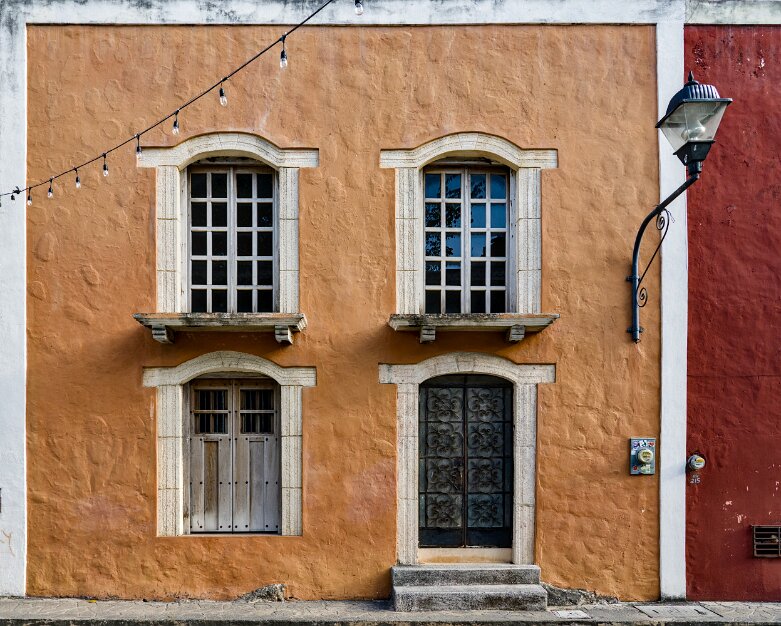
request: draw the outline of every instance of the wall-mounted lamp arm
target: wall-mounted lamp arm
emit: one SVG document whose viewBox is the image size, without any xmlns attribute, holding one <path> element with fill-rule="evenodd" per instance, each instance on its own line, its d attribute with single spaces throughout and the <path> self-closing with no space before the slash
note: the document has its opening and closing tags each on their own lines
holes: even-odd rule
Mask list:
<svg viewBox="0 0 781 626">
<path fill-rule="evenodd" d="M 677 189 L 646 216 L 641 225 L 636 236 L 633 251 L 631 275 L 626 278 L 632 285 L 631 293 L 632 301 L 632 325 L 627 329 L 635 343 L 640 342 L 640 335 L 643 330 L 640 326 L 640 310 L 647 302 L 647 293 L 645 288 L 640 285 L 659 250 L 669 227 L 669 213 L 666 208 L 690 186 L 700 178 L 699 168 L 689 168 L 690 177 Z M 663 231 L 660 241 L 641 276 L 639 269 L 639 263 L 640 247 L 643 236 L 648 225 L 655 218 L 657 230 Z"/>
</svg>

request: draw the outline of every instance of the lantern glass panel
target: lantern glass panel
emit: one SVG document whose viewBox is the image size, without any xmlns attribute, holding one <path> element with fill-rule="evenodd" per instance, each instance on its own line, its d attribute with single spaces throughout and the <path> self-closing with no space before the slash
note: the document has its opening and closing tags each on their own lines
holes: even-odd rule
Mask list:
<svg viewBox="0 0 781 626">
<path fill-rule="evenodd" d="M 690 141 L 709 141 L 713 140 L 726 108 L 729 102 L 725 101 L 711 101 L 701 101 L 685 102 L 678 106 L 662 123 L 660 127 L 665 136 L 675 151 L 679 150 L 684 144 Z"/>
</svg>

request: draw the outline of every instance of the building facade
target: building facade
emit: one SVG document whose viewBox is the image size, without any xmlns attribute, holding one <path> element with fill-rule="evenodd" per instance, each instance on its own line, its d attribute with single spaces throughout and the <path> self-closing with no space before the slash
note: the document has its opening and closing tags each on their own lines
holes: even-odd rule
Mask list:
<svg viewBox="0 0 781 626">
<path fill-rule="evenodd" d="M 714 395 L 691 380 L 716 357 L 690 345 L 687 396 L 687 333 L 706 332 L 695 320 L 696 285 L 687 297 L 687 240 L 708 242 L 677 200 L 660 262 L 646 278 L 651 300 L 643 311 L 644 340 L 636 346 L 628 336 L 628 266 L 635 229 L 652 206 L 683 182 L 684 170 L 653 127 L 690 66 L 736 101 L 742 78 L 719 65 L 726 23 L 770 23 L 780 14 L 775 3 L 587 2 L 421 3 L 382 0 L 355 18 L 352 5 L 335 3 L 285 41 L 289 67 L 280 70 L 276 49 L 224 84 L 227 107 L 213 94 L 143 139 L 91 165 L 31 193 L 32 204 L 3 199 L 0 264 L 7 279 L 0 305 L 4 437 L 0 443 L 0 595 L 230 599 L 275 582 L 300 599 L 386 598 L 391 592 L 390 568 L 398 564 L 485 562 L 539 565 L 546 583 L 629 599 L 742 597 L 739 590 L 690 578 L 701 558 L 715 558 L 702 530 L 721 495 L 706 491 L 716 467 L 697 421 Z M 0 69 L 8 88 L 0 94 L 0 188 L 47 178 L 132 136 L 241 63 L 317 7 L 301 1 L 205 8 L 200 3 L 61 2 L 7 2 L 0 9 L 4 39 Z M 706 213 L 711 193 L 727 203 L 736 131 L 729 128 L 694 197 Z M 659 456 L 654 475 L 629 475 L 630 437 L 658 439 Z M 694 445 L 711 461 L 698 485 L 688 485 L 684 461 Z M 774 599 L 776 578 L 762 569 L 763 599 Z M 777 508 L 764 517 L 737 522 L 771 524 Z"/>
</svg>

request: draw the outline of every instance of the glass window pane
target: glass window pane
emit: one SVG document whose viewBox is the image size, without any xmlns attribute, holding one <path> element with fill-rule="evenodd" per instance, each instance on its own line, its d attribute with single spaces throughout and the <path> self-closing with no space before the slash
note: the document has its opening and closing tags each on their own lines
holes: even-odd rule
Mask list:
<svg viewBox="0 0 781 626">
<path fill-rule="evenodd" d="M 461 291 L 446 291 L 445 296 L 445 313 L 461 313 Z"/>
<path fill-rule="evenodd" d="M 191 255 L 207 255 L 207 232 L 196 232 L 191 232 Z"/>
<path fill-rule="evenodd" d="M 456 262 L 446 262 L 446 284 L 450 286 L 461 286 L 461 264 Z"/>
<path fill-rule="evenodd" d="M 270 203 L 259 203 L 257 206 L 257 226 L 262 227 L 272 227 L 273 223 L 273 205 Z"/>
<path fill-rule="evenodd" d="M 236 175 L 237 187 L 237 198 L 252 198 L 252 181 L 253 175 L 249 173 L 242 173 Z"/>
<path fill-rule="evenodd" d="M 461 233 L 446 233 L 446 256 L 451 257 L 461 257 Z"/>
<path fill-rule="evenodd" d="M 491 256 L 496 257 L 501 257 L 505 256 L 505 243 L 506 237 L 504 233 L 500 234 L 492 234 L 491 239 Z"/>
<path fill-rule="evenodd" d="M 252 227 L 252 203 L 237 203 L 237 226 L 242 227 Z"/>
<path fill-rule="evenodd" d="M 257 198 L 273 198 L 273 174 L 269 173 L 257 174 Z"/>
<path fill-rule="evenodd" d="M 273 285 L 273 262 L 269 261 L 257 261 L 257 283 L 259 286 L 264 285 Z"/>
<path fill-rule="evenodd" d="M 441 237 L 439 233 L 426 233 L 426 243 L 425 250 L 426 256 L 441 256 Z"/>
<path fill-rule="evenodd" d="M 502 174 L 491 174 L 491 199 L 506 199 L 506 176 Z"/>
<path fill-rule="evenodd" d="M 506 203 L 497 203 L 491 205 L 491 228 L 506 228 L 507 221 L 506 216 Z"/>
<path fill-rule="evenodd" d="M 227 255 L 227 232 L 214 232 L 211 234 L 212 240 L 212 255 L 219 256 L 223 256 Z"/>
<path fill-rule="evenodd" d="M 211 194 L 211 198 L 227 198 L 227 173 L 212 173 L 211 178 L 212 185 Z"/>
<path fill-rule="evenodd" d="M 426 290 L 425 305 L 425 313 L 438 314 L 441 312 L 440 290 Z"/>
<path fill-rule="evenodd" d="M 207 185 L 206 183 L 207 173 L 193 173 L 191 176 L 191 185 L 190 194 L 191 198 L 205 198 L 207 195 Z"/>
<path fill-rule="evenodd" d="M 206 203 L 198 202 L 193 202 L 191 205 L 191 222 L 192 226 L 204 227 L 207 226 L 207 218 Z"/>
<path fill-rule="evenodd" d="M 207 312 L 207 294 L 206 290 L 197 290 L 193 289 L 191 293 L 191 308 L 192 312 Z"/>
<path fill-rule="evenodd" d="M 425 174 L 425 198 L 437 198 L 441 197 L 441 174 Z"/>
<path fill-rule="evenodd" d="M 472 262 L 471 265 L 471 285 L 483 286 L 487 283 L 485 281 L 486 277 L 486 264 L 483 262 Z"/>
<path fill-rule="evenodd" d="M 207 261 L 203 260 L 193 260 L 191 263 L 191 284 L 196 285 L 207 285 Z"/>
<path fill-rule="evenodd" d="M 273 292 L 270 290 L 258 290 L 257 293 L 258 306 L 257 311 L 260 312 L 271 312 L 273 309 Z"/>
<path fill-rule="evenodd" d="M 505 312 L 505 291 L 503 290 L 490 291 L 491 313 L 501 313 Z"/>
<path fill-rule="evenodd" d="M 506 282 L 505 271 L 505 262 L 497 262 L 495 261 L 491 263 L 491 286 L 505 286 Z"/>
<path fill-rule="evenodd" d="M 253 285 L 252 268 L 252 261 L 237 261 L 237 285 Z"/>
<path fill-rule="evenodd" d="M 212 261 L 211 267 L 212 271 L 212 285 L 227 285 L 227 260 L 219 260 L 217 261 Z"/>
<path fill-rule="evenodd" d="M 237 312 L 252 312 L 252 290 L 237 290 Z"/>
<path fill-rule="evenodd" d="M 227 422 L 225 414 L 217 414 L 212 416 L 213 420 L 214 427 L 212 432 L 222 434 L 227 433 Z"/>
<path fill-rule="evenodd" d="M 446 227 L 451 228 L 461 228 L 461 205 L 456 203 L 446 203 Z"/>
<path fill-rule="evenodd" d="M 273 256 L 273 232 L 259 232 L 257 235 L 257 256 Z"/>
<path fill-rule="evenodd" d="M 227 226 L 227 203 L 217 202 L 219 203 L 212 203 L 212 226 L 218 227 L 222 227 Z"/>
<path fill-rule="evenodd" d="M 253 234 L 252 232 L 237 232 L 237 256 L 252 256 L 253 252 L 252 250 Z"/>
<path fill-rule="evenodd" d="M 486 228 L 486 205 L 482 203 L 471 204 L 471 228 Z"/>
<path fill-rule="evenodd" d="M 425 208 L 425 213 L 426 227 L 441 227 L 441 203 L 426 203 Z"/>
<path fill-rule="evenodd" d="M 486 235 L 481 233 L 471 233 L 471 257 L 486 257 Z"/>
<path fill-rule="evenodd" d="M 461 198 L 461 174 L 446 174 L 445 176 L 446 198 Z"/>
<path fill-rule="evenodd" d="M 430 262 L 426 262 L 426 276 L 425 281 L 426 285 L 441 285 L 441 266 L 440 262 L 432 262 L 428 261 Z"/>
<path fill-rule="evenodd" d="M 477 199 L 486 199 L 486 174 L 472 174 L 470 178 L 471 180 L 471 197 Z"/>
<path fill-rule="evenodd" d="M 212 290 L 212 312 L 227 312 L 227 290 Z"/>
<path fill-rule="evenodd" d="M 485 304 L 486 302 L 486 291 L 470 291 L 471 307 L 471 313 L 486 313 L 486 308 Z"/>
</svg>

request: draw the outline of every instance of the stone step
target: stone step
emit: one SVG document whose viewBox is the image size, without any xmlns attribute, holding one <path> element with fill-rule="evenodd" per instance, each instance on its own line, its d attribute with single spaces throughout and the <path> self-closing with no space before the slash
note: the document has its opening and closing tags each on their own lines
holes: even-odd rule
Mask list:
<svg viewBox="0 0 781 626">
<path fill-rule="evenodd" d="M 429 611 L 446 610 L 450 611 L 467 610 L 518 610 L 544 611 L 547 607 L 547 594 L 540 585 L 533 584 L 487 585 L 412 586 L 407 585 L 394 587 L 393 594 L 394 607 L 396 611 Z"/>
<path fill-rule="evenodd" d="M 501 585 L 524 584 L 540 584 L 540 567 L 535 565 L 495 564 L 427 564 L 429 565 L 398 566 L 392 567 L 392 580 L 394 586 L 459 585 Z"/>
</svg>

